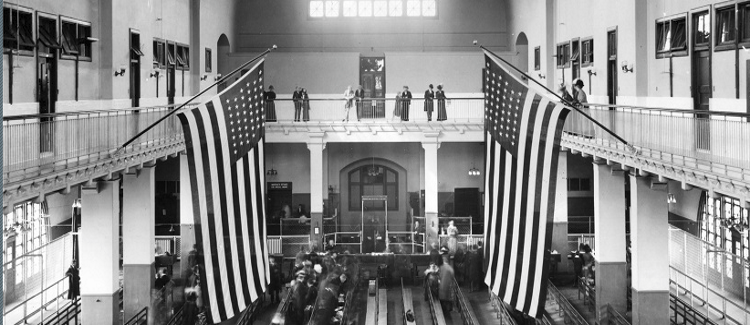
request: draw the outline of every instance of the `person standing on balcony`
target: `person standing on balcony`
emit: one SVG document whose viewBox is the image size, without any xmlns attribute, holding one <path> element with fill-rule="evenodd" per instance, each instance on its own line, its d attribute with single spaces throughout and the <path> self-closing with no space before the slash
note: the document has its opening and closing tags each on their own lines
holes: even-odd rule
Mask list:
<svg viewBox="0 0 750 325">
<path fill-rule="evenodd" d="M 442 121 L 447 120 L 446 102 L 445 101 L 446 98 L 445 93 L 443 90 L 443 85 L 439 84 L 437 87 L 438 90 L 435 93 L 435 97 L 437 100 L 437 121 Z"/>
<path fill-rule="evenodd" d="M 276 93 L 274 92 L 274 88 L 271 84 L 268 91 L 263 93 L 265 103 L 266 121 L 269 122 L 273 122 L 277 121 L 275 106 Z"/>
<path fill-rule="evenodd" d="M 345 119 L 342 120 L 342 122 L 348 122 L 349 120 L 349 113 L 352 106 L 355 95 L 350 85 L 348 85 L 344 93 L 345 105 L 344 107 L 345 111 Z"/>
<path fill-rule="evenodd" d="M 365 93 L 363 89 L 362 85 L 359 85 L 357 90 L 355 92 L 356 106 L 357 104 L 356 110 L 357 108 L 357 119 L 359 122 L 364 113 L 364 105 L 363 98 L 365 97 Z"/>
<path fill-rule="evenodd" d="M 434 110 L 434 104 L 433 100 L 435 97 L 435 93 L 433 89 L 433 85 L 429 83 L 428 89 L 425 91 L 424 96 L 424 111 L 427 112 L 428 120 L 429 121 L 433 120 L 432 119 L 432 114 Z"/>
<path fill-rule="evenodd" d="M 294 103 L 295 109 L 294 121 L 296 122 L 300 121 L 301 110 L 302 106 L 302 89 L 298 86 L 296 86 L 292 98 Z"/>
<path fill-rule="evenodd" d="M 409 91 L 409 87 L 408 86 L 404 86 L 400 96 L 401 100 L 401 120 L 404 121 L 409 121 L 409 111 L 412 97 L 412 93 Z"/>
<path fill-rule="evenodd" d="M 68 299 L 73 300 L 77 299 L 78 296 L 80 296 L 80 280 L 79 271 L 76 264 L 76 260 L 73 260 L 69 268 L 66 273 L 69 282 Z"/>
<path fill-rule="evenodd" d="M 301 88 L 303 104 L 302 102 L 302 109 L 303 113 L 302 114 L 302 120 L 306 122 L 309 121 L 309 113 L 310 109 L 309 100 L 309 96 L 307 91 L 305 88 Z"/>
<path fill-rule="evenodd" d="M 577 107 L 582 108 L 587 108 L 587 96 L 583 89 L 584 85 L 583 81 L 580 79 L 576 79 L 574 83 L 574 90 L 573 95 L 574 93 L 574 100 L 573 102 Z"/>
<path fill-rule="evenodd" d="M 401 102 L 400 104 L 401 98 L 401 92 L 397 92 L 395 98 L 395 104 L 393 114 L 393 119 L 400 118 L 401 114 Z"/>
</svg>

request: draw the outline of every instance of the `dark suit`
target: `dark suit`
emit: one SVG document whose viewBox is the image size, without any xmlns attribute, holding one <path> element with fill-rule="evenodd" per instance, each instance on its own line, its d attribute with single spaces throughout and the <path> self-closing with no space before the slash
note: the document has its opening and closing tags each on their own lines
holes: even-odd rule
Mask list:
<svg viewBox="0 0 750 325">
<path fill-rule="evenodd" d="M 301 110 L 302 106 L 302 99 L 303 95 L 301 91 L 295 91 L 293 94 L 293 100 L 295 108 L 295 114 L 294 121 L 300 121 Z"/>
<path fill-rule="evenodd" d="M 275 105 L 276 93 L 273 91 L 267 91 L 269 92 L 264 92 L 265 107 L 266 115 L 266 121 L 271 122 L 273 122 L 277 120 Z"/>
<path fill-rule="evenodd" d="M 434 110 L 434 104 L 433 100 L 435 96 L 435 92 L 431 89 L 429 89 L 425 91 L 424 96 L 424 111 L 427 112 L 428 120 L 429 121 L 433 120 L 432 119 L 432 113 Z"/>
<path fill-rule="evenodd" d="M 404 121 L 409 121 L 409 111 L 412 97 L 412 93 L 410 91 L 406 90 L 401 92 L 401 120 Z"/>
<path fill-rule="evenodd" d="M 355 92 L 356 107 L 357 113 L 357 119 L 360 120 L 364 113 L 364 106 L 363 99 L 365 95 L 365 91 L 362 89 L 357 89 Z"/>
</svg>

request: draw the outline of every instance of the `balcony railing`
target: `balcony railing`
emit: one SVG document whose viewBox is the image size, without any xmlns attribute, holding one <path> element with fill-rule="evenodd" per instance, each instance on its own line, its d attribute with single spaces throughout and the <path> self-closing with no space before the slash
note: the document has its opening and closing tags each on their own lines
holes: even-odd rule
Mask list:
<svg viewBox="0 0 750 325">
<path fill-rule="evenodd" d="M 92 163 L 110 157 L 112 152 L 139 131 L 169 112 L 172 107 L 162 106 L 145 108 L 16 116 L 3 118 L 3 158 L 4 182 L 10 182 Z M 614 106 L 592 104 L 585 112 L 639 149 L 641 155 L 660 159 L 672 164 L 690 167 L 709 164 L 719 164 L 729 169 L 750 169 L 750 115 L 729 113 Z M 304 126 L 319 125 L 325 126 L 382 124 L 441 128 L 450 123 L 480 126 L 483 122 L 484 102 L 483 98 L 453 98 L 445 101 L 445 115 L 440 103 L 435 99 L 431 122 L 427 124 L 428 114 L 424 108 L 424 99 L 411 99 L 408 109 L 408 122 L 402 119 L 406 111 L 406 102 L 394 99 L 364 99 L 360 104 L 354 103 L 349 112 L 349 122 L 345 122 L 345 100 L 337 99 L 311 99 L 300 109 L 299 122 L 295 122 L 295 102 L 282 98 L 275 101 L 275 119 L 266 125 L 272 133 L 275 126 L 282 126 L 286 129 L 294 125 Z M 578 143 L 626 151 L 625 146 L 580 114 L 572 113 L 565 124 L 565 139 Z M 183 144 L 181 125 L 174 115 L 145 134 L 126 149 L 125 154 L 135 154 L 172 144 Z"/>
<path fill-rule="evenodd" d="M 143 129 L 169 112 L 173 106 L 147 107 L 146 108 L 96 111 L 15 116 L 3 118 L 3 176 L 5 181 L 21 177 L 32 177 L 52 171 L 62 170 L 91 163 L 110 156 L 113 151 Z M 142 136 L 125 150 L 124 154 L 133 154 L 161 146 L 183 142 L 179 120 L 173 115 Z"/>
</svg>

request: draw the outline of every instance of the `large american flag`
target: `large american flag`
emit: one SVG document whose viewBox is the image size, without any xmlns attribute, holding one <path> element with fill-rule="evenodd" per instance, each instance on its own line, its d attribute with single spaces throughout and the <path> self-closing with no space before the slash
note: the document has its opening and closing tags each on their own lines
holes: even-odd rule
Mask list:
<svg viewBox="0 0 750 325">
<path fill-rule="evenodd" d="M 486 167 L 485 190 L 485 258 L 488 263 L 485 282 L 497 296 L 512 307 L 533 317 L 539 317 L 543 314 L 546 297 L 549 253 L 553 218 L 559 144 L 563 125 L 569 109 L 535 92 L 515 76 L 509 73 L 494 55 L 485 51 L 486 66 L 484 70 Z"/>
<path fill-rule="evenodd" d="M 266 243 L 264 177 L 264 154 L 263 57 L 255 66 L 229 87 L 213 98 L 197 107 L 178 114 L 183 126 L 189 164 L 194 216 L 196 227 L 196 239 L 203 251 L 205 272 L 201 276 L 204 298 L 210 308 L 210 320 L 217 323 L 238 315 L 264 292 L 270 280 Z"/>
</svg>

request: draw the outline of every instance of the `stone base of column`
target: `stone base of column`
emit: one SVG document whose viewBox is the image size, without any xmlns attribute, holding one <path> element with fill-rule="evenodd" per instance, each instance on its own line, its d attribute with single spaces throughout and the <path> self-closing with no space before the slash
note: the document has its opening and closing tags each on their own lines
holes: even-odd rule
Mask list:
<svg viewBox="0 0 750 325">
<path fill-rule="evenodd" d="M 119 300 L 119 296 L 117 292 L 106 295 L 81 295 L 81 324 L 119 324 L 123 322 L 120 319 Z"/>
<path fill-rule="evenodd" d="M 133 317 L 144 307 L 150 306 L 151 298 L 151 291 L 155 278 L 155 270 L 153 264 L 143 265 L 145 264 L 125 264 L 123 267 L 123 302 L 124 320 L 126 321 Z"/>
<path fill-rule="evenodd" d="M 558 264 L 556 274 L 574 274 L 572 263 L 567 259 L 567 255 L 571 249 L 568 246 L 568 222 L 554 222 L 553 225 L 552 235 L 551 250 L 556 251 L 561 255 L 561 260 Z"/>
<path fill-rule="evenodd" d="M 632 287 L 632 325 L 639 325 L 662 324 L 670 324 L 669 313 L 669 290 L 639 291 Z"/>
<path fill-rule="evenodd" d="M 323 239 L 323 212 L 310 212 L 310 224 L 311 244 L 317 245 L 317 251 L 324 251 L 325 243 Z M 317 235 L 316 232 L 316 227 L 317 229 Z"/>
<path fill-rule="evenodd" d="M 603 308 L 608 304 L 616 311 L 623 315 L 627 312 L 627 292 L 629 285 L 627 279 L 627 262 L 597 262 L 595 264 L 596 269 L 595 271 L 597 279 L 607 279 L 604 281 L 596 281 L 595 287 L 596 297 L 596 315 L 599 322 L 606 318 L 607 313 Z"/>
</svg>

